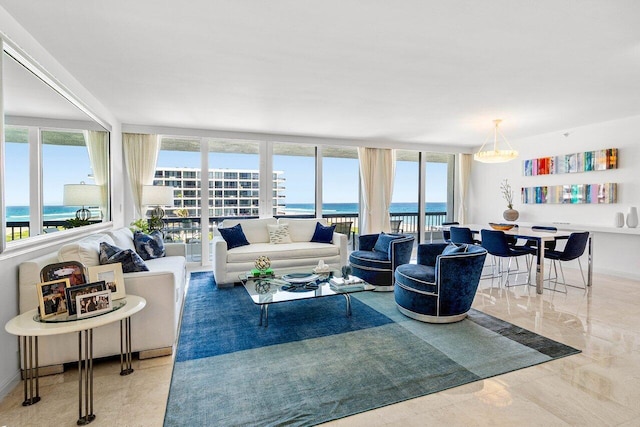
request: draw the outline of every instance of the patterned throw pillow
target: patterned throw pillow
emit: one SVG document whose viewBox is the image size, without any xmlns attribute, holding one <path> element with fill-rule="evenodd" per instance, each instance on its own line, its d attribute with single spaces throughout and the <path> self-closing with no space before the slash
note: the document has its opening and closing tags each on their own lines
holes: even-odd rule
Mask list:
<svg viewBox="0 0 640 427">
<path fill-rule="evenodd" d="M 99 259 L 101 265 L 115 263 L 122 263 L 123 274 L 124 273 L 143 271 L 150 271 L 142 259 L 136 252 L 131 249 L 126 249 L 124 250 L 104 242 L 100 242 L 100 252 Z"/>
<path fill-rule="evenodd" d="M 247 240 L 240 223 L 232 227 L 223 228 L 219 228 L 218 230 L 223 238 L 227 242 L 228 249 L 232 249 L 238 247 L 247 245 L 251 244 Z"/>
<path fill-rule="evenodd" d="M 165 256 L 165 251 L 164 242 L 162 234 L 158 229 L 149 234 L 146 234 L 140 231 L 136 231 L 134 235 L 134 243 L 136 251 L 141 257 L 144 260 L 156 259 Z"/>
<path fill-rule="evenodd" d="M 324 243 L 332 243 L 334 230 L 335 230 L 336 224 L 329 226 L 325 226 L 318 222 L 317 221 L 314 234 L 311 239 L 311 242 Z"/>
<path fill-rule="evenodd" d="M 389 234 L 382 232 L 379 236 L 374 246 L 373 250 L 377 252 L 381 252 L 387 254 L 388 254 L 391 243 L 394 240 L 404 237 L 400 235 Z"/>
<path fill-rule="evenodd" d="M 468 246 L 467 244 L 456 245 L 452 243 L 451 243 L 447 246 L 446 246 L 442 253 L 442 255 L 448 255 L 455 254 L 466 253 Z"/>
<path fill-rule="evenodd" d="M 291 243 L 292 241 L 290 237 L 288 224 L 277 224 L 273 225 L 269 223 L 267 226 L 271 245 L 272 244 L 278 244 Z"/>
</svg>

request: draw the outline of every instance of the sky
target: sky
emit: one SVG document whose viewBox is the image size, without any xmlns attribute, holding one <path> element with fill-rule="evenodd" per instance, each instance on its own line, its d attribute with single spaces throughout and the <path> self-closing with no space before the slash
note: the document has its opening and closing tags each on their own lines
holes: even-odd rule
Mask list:
<svg viewBox="0 0 640 427">
<path fill-rule="evenodd" d="M 90 163 L 86 148 L 45 144 L 43 148 L 43 199 L 45 205 L 62 205 L 63 190 L 64 184 L 85 182 L 92 183 Z M 356 203 L 358 196 L 358 171 L 356 159 L 324 158 L 323 183 L 324 203 Z M 313 203 L 314 191 L 313 182 L 314 160 L 309 157 L 275 155 L 274 160 L 274 170 L 284 170 L 286 203 Z M 7 182 L 5 200 L 7 206 L 16 206 L 29 205 L 29 173 L 28 148 L 27 144 L 6 143 L 6 157 L 12 161 L 5 163 L 5 178 Z M 393 202 L 417 202 L 417 162 L 397 162 Z M 446 172 L 447 164 L 427 163 L 428 188 L 426 202 L 446 202 L 447 181 Z M 257 170 L 259 166 L 258 155 L 215 153 L 211 153 L 210 168 L 233 168 Z M 158 160 L 158 167 L 200 167 L 200 152 L 161 151 Z"/>
<path fill-rule="evenodd" d="M 358 172 L 357 159 L 323 158 L 323 194 L 325 203 L 355 203 L 358 199 Z M 315 168 L 314 158 L 309 157 L 274 155 L 273 170 L 284 171 L 287 203 L 310 203 L 314 202 L 313 172 Z M 418 162 L 397 161 L 394 191 L 392 202 L 417 202 L 418 180 Z M 447 202 L 447 163 L 427 163 L 427 189 L 426 202 Z M 248 169 L 258 169 L 258 155 L 244 154 L 212 153 L 209 160 L 211 168 Z M 169 151 L 161 151 L 158 160 L 158 167 L 181 167 L 200 168 L 199 153 Z"/>
<path fill-rule="evenodd" d="M 86 147 L 63 146 L 44 144 L 42 153 L 43 161 L 43 201 L 45 205 L 62 205 L 64 184 L 78 184 L 83 181 L 88 184 L 94 183 L 88 155 Z M 7 206 L 24 206 L 29 205 L 29 169 L 28 144 L 22 143 L 5 143 L 5 156 L 11 162 L 5 162 L 5 202 Z"/>
</svg>

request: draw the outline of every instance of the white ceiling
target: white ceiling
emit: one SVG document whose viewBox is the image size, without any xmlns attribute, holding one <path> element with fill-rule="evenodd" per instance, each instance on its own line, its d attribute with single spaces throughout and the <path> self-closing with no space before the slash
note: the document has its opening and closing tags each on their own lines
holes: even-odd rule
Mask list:
<svg viewBox="0 0 640 427">
<path fill-rule="evenodd" d="M 640 114 L 640 0 L 436 0 L 359 0 L 227 0 L 191 0 L 187 1 L 127 0 L 0 0 L 0 4 L 53 55 L 56 59 L 124 123 L 208 129 L 471 146 L 481 145 L 496 118 L 504 119 L 501 128 L 509 139 L 556 131 L 565 132 L 577 126 Z"/>
</svg>

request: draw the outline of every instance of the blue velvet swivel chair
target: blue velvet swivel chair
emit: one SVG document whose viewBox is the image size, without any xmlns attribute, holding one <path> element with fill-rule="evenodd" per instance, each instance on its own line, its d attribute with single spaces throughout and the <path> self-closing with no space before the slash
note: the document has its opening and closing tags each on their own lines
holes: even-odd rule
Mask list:
<svg viewBox="0 0 640 427">
<path fill-rule="evenodd" d="M 464 319 L 471 307 L 480 279 L 487 252 L 483 247 L 474 245 L 464 245 L 456 246 L 452 244 L 437 243 L 418 245 L 417 264 L 407 264 L 399 266 L 395 272 L 395 288 L 394 293 L 396 305 L 400 312 L 407 316 L 420 321 L 432 323 L 451 323 Z"/>
<path fill-rule="evenodd" d="M 351 253 L 349 257 L 349 262 L 352 270 L 352 274 L 363 279 L 370 284 L 375 286 L 377 291 L 393 291 L 393 277 L 395 269 L 402 264 L 406 264 L 410 262 L 415 238 L 409 235 L 380 233 L 382 234 L 369 234 L 359 236 L 359 250 Z"/>
</svg>

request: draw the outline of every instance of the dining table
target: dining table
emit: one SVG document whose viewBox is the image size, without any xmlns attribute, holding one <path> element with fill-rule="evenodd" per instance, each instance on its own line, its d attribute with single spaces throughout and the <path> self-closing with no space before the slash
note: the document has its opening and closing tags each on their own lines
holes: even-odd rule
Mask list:
<svg viewBox="0 0 640 427">
<path fill-rule="evenodd" d="M 519 239 L 532 240 L 536 242 L 537 251 L 536 262 L 536 290 L 538 294 L 542 294 L 544 287 L 544 273 L 545 267 L 544 262 L 545 242 L 550 241 L 567 239 L 575 230 L 570 231 L 566 230 L 546 230 L 534 229 L 530 226 L 517 225 L 508 230 L 503 230 L 506 235 L 510 235 Z M 593 250 L 592 233 L 589 233 L 589 237 L 587 246 L 588 258 L 587 286 L 592 286 L 593 257 Z M 474 234 L 480 235 L 482 229 L 494 230 L 490 225 L 474 224 L 461 224 L 456 227 L 468 227 Z"/>
</svg>

